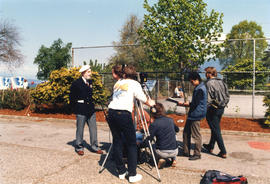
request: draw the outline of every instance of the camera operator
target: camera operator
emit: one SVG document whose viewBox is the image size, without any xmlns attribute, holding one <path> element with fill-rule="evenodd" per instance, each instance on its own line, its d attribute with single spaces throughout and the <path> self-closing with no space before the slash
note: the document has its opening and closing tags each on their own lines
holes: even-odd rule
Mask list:
<svg viewBox="0 0 270 184">
<path fill-rule="evenodd" d="M 117 65 L 112 68 L 112 74 L 113 78 L 117 80 L 114 86 L 113 91 L 113 95 L 112 100 L 109 105 L 108 122 L 112 133 L 113 139 L 113 151 L 117 169 L 119 174 L 119 179 L 124 179 L 128 174 L 129 178 L 129 182 L 136 182 L 142 180 L 142 175 L 136 173 L 137 161 L 137 152 L 136 137 L 135 128 L 133 124 L 132 116 L 132 112 L 134 104 L 134 98 L 138 99 L 144 103 L 149 106 L 152 106 L 156 103 L 152 100 L 147 98 L 143 91 L 140 83 L 133 79 L 137 74 L 133 66 L 128 66 L 124 67 L 120 65 Z M 127 145 L 128 167 L 128 171 L 127 171 L 122 159 L 123 155 L 122 149 L 123 145 L 123 135 Z"/>
<path fill-rule="evenodd" d="M 150 124 L 149 129 L 150 137 L 146 139 L 145 140 L 140 147 L 144 147 L 148 145 L 148 140 L 152 141 L 156 136 L 155 151 L 155 153 L 157 157 L 158 163 L 158 168 L 161 169 L 166 165 L 166 161 L 168 163 L 170 162 L 172 167 L 176 167 L 176 157 L 178 154 L 178 148 L 176 138 L 176 133 L 179 132 L 179 128 L 174 123 L 173 119 L 166 117 L 165 112 L 164 106 L 160 103 L 157 103 L 154 107 L 155 111 L 151 111 L 151 115 L 154 119 L 154 122 Z"/>
</svg>

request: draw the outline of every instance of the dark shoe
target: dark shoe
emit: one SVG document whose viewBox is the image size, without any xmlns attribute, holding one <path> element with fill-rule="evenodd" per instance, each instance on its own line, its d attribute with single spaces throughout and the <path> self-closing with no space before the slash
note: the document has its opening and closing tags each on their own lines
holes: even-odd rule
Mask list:
<svg viewBox="0 0 270 184">
<path fill-rule="evenodd" d="M 83 156 L 84 155 L 84 151 L 80 150 L 78 151 L 76 151 L 78 155 Z"/>
<path fill-rule="evenodd" d="M 194 155 L 190 157 L 189 156 L 189 160 L 196 160 L 201 159 L 201 156 L 199 155 Z"/>
<path fill-rule="evenodd" d="M 99 154 L 103 154 L 103 151 L 101 150 L 96 151 L 95 153 Z"/>
<path fill-rule="evenodd" d="M 227 155 L 220 152 L 217 156 L 222 157 L 220 158 L 226 159 L 227 157 Z"/>
<path fill-rule="evenodd" d="M 211 146 L 208 144 L 203 144 L 203 148 L 207 150 L 209 153 L 213 153 L 213 149 L 209 147 Z"/>
</svg>

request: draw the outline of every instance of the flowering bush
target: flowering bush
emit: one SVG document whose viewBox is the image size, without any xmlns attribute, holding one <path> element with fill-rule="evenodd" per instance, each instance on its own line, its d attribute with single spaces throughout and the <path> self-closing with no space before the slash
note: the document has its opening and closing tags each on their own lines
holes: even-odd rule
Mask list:
<svg viewBox="0 0 270 184">
<path fill-rule="evenodd" d="M 73 81 L 74 81 L 80 77 L 80 75 L 79 68 L 73 67 L 75 68 L 66 69 L 68 68 L 62 68 L 59 70 L 52 71 L 51 73 L 48 81 L 40 84 L 33 90 L 31 91 L 31 95 L 33 99 L 34 104 L 38 106 L 41 105 L 51 105 L 56 106 L 61 103 L 61 107 L 66 107 L 70 103 L 69 101 L 70 87 Z M 94 103 L 97 104 L 105 103 L 107 99 L 109 93 L 104 87 L 101 80 L 101 76 L 96 72 L 92 72 L 93 88 L 93 95 Z"/>
</svg>

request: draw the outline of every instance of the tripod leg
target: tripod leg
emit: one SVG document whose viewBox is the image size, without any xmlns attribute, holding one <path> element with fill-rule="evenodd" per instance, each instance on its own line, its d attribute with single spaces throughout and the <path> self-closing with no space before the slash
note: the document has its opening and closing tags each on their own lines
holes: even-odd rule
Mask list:
<svg viewBox="0 0 270 184">
<path fill-rule="evenodd" d="M 159 182 L 161 182 L 161 179 L 158 167 L 156 161 L 155 155 L 153 150 L 151 142 L 148 140 L 149 148 L 150 148 L 153 159 L 157 173 L 159 178 Z"/>
<path fill-rule="evenodd" d="M 104 168 L 104 166 L 105 164 L 109 155 L 112 148 L 113 144 L 111 144 L 107 154 L 106 155 L 106 156 L 99 171 L 100 174 L 103 170 Z"/>
<path fill-rule="evenodd" d="M 138 109 L 142 109 L 140 110 L 142 111 L 138 110 L 138 114 L 140 117 L 142 125 L 143 128 L 146 136 L 149 136 L 150 134 L 148 128 L 147 122 L 146 121 L 144 112 L 143 107 L 140 101 L 138 106 L 136 103 L 137 110 Z M 156 161 L 152 146 L 151 142 L 150 141 L 149 139 L 148 142 L 151 153 L 155 166 L 158 176 L 159 180 L 157 181 L 161 182 L 161 179 L 158 167 Z"/>
</svg>

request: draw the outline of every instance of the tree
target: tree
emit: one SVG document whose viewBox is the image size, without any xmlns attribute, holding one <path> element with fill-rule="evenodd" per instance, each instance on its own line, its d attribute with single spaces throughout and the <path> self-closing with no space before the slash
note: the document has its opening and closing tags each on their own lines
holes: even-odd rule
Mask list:
<svg viewBox="0 0 270 184">
<path fill-rule="evenodd" d="M 108 68 L 108 64 L 107 66 L 104 62 L 103 64 L 97 62 L 99 61 L 97 59 L 96 58 L 94 62 L 91 58 L 88 64 L 90 65 L 92 71 L 94 71 L 100 73 L 107 72 L 111 72 L 111 68 Z M 88 63 L 85 61 L 82 63 L 85 65 Z"/>
<path fill-rule="evenodd" d="M 18 48 L 20 45 L 20 37 L 18 32 L 18 28 L 12 24 L 7 21 L 8 20 L 2 20 L 4 21 L 0 21 L 0 62 L 14 66 L 20 64 L 22 64 L 23 60 L 23 56 Z"/>
<path fill-rule="evenodd" d="M 241 40 L 231 41 L 228 39 L 244 39 L 261 38 L 265 38 L 262 29 L 262 27 L 255 22 L 253 21 L 247 22 L 249 21 L 245 20 L 243 21 L 242 21 L 238 24 L 233 26 L 229 34 L 226 35 L 226 40 L 224 44 L 224 50 L 220 56 L 220 62 L 223 66 L 225 68 L 229 65 L 234 65 L 237 61 L 241 61 L 241 59 L 252 59 L 253 57 L 253 40 Z M 263 56 L 263 53 L 267 46 L 267 44 L 266 40 L 256 40 L 256 60 L 261 60 Z"/>
<path fill-rule="evenodd" d="M 250 59 L 242 59 L 237 61 L 235 65 L 229 65 L 225 70 L 224 68 L 223 72 L 229 72 L 229 73 L 226 77 L 226 81 L 228 85 L 229 88 L 244 89 L 250 89 L 252 88 L 253 74 L 253 61 Z M 265 83 L 267 78 L 266 79 L 267 74 L 265 73 L 257 73 L 256 76 L 256 84 L 257 88 L 260 87 L 264 86 Z M 256 61 L 255 64 L 255 70 L 258 71 L 263 71 L 268 70 L 263 66 L 262 61 Z M 242 72 L 249 72 L 247 73 L 240 73 Z"/>
<path fill-rule="evenodd" d="M 70 49 L 71 51 L 72 43 L 68 43 L 65 45 L 61 39 L 57 39 L 59 40 L 54 41 L 50 48 L 48 48 L 43 45 L 41 47 L 38 52 L 38 54 L 33 63 L 38 65 L 38 69 L 37 78 L 40 80 L 45 80 L 49 78 L 51 71 L 60 69 L 63 67 L 67 67 L 69 63 L 70 65 L 71 60 Z"/>
<path fill-rule="evenodd" d="M 115 45 L 116 54 L 110 59 L 110 63 L 119 64 L 130 64 L 136 67 L 137 70 L 143 70 L 147 61 L 147 57 L 145 53 L 144 48 L 140 45 L 140 41 L 138 33 L 139 28 L 143 27 L 142 26 L 142 21 L 139 20 L 137 16 L 133 15 L 130 15 L 130 16 L 123 26 L 120 32 L 120 41 L 118 42 L 113 42 L 114 47 Z M 134 45 L 132 46 L 122 46 L 124 45 Z"/>
<path fill-rule="evenodd" d="M 157 4 L 150 6 L 147 0 L 144 0 L 144 7 L 148 13 L 144 17 L 144 27 L 139 31 L 142 41 L 145 45 L 151 61 L 154 61 L 150 64 L 157 70 L 165 69 L 175 71 L 178 69 L 182 73 L 185 69 L 190 70 L 197 69 L 198 66 L 205 62 L 206 59 L 210 60 L 211 58 L 215 58 L 215 55 L 220 51 L 219 45 L 211 43 L 217 39 L 222 31 L 222 18 L 223 14 L 220 14 L 212 10 L 209 16 L 207 13 L 206 4 L 201 0 L 159 0 Z"/>
<path fill-rule="evenodd" d="M 270 66 L 270 45 L 269 43 L 268 48 L 265 52 L 264 50 L 264 56 L 262 60 L 265 67 L 266 66 L 269 70 Z"/>
</svg>

